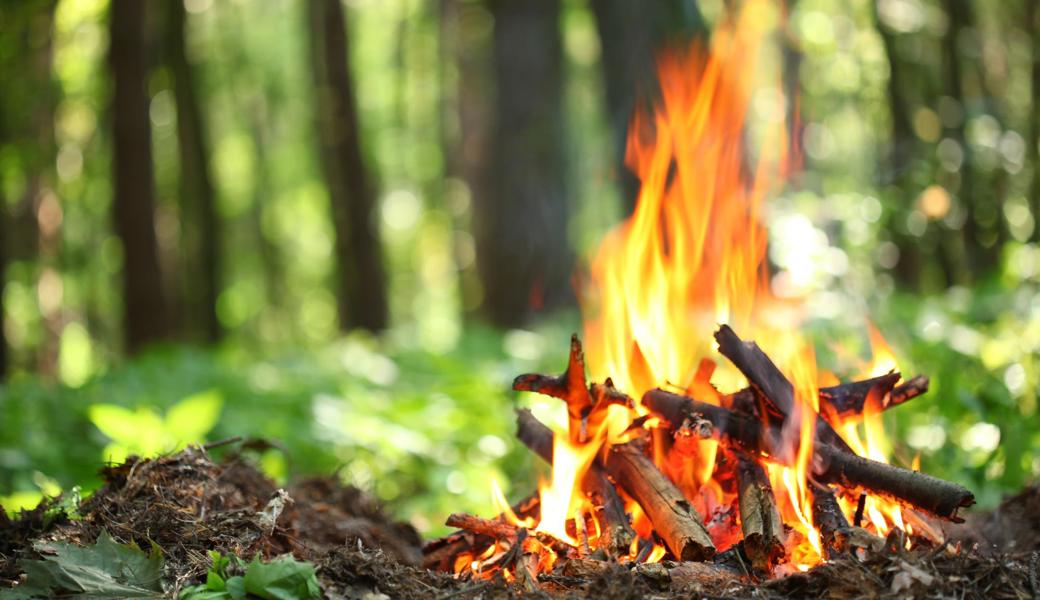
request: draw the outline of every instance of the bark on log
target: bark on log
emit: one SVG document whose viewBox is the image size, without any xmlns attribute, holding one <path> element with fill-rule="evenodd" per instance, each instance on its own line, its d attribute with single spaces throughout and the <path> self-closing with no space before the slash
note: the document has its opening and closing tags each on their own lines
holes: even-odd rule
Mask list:
<svg viewBox="0 0 1040 600">
<path fill-rule="evenodd" d="M 594 405 L 586 382 L 584 357 L 581 344 L 576 334 L 571 337 L 569 360 L 565 370 L 560 376 L 550 376 L 538 374 L 524 374 L 514 378 L 513 390 L 534 392 L 562 399 L 567 407 L 569 422 L 569 434 L 572 441 L 579 442 L 584 440 L 582 422 Z"/>
<path fill-rule="evenodd" d="M 863 488 L 888 498 L 900 501 L 940 517 L 956 522 L 964 521 L 956 515 L 959 508 L 973 505 L 976 501 L 972 492 L 956 483 L 948 482 L 927 474 L 875 461 L 818 442 L 814 447 L 814 471 L 821 482 L 838 484 L 851 488 Z"/>
<path fill-rule="evenodd" d="M 610 556 L 621 556 L 627 554 L 631 544 L 636 535 L 629 523 L 624 507 L 624 503 L 600 466 L 593 463 L 582 478 L 582 489 L 592 496 L 593 503 L 598 509 L 601 525 L 603 529 L 602 538 L 607 541 L 602 545 Z M 528 409 L 517 409 L 517 437 L 532 451 L 551 465 L 553 449 L 553 431 L 536 419 Z"/>
<path fill-rule="evenodd" d="M 473 550 L 479 540 L 491 543 L 489 538 L 465 530 L 461 530 L 440 538 L 427 542 L 422 549 L 423 555 L 422 566 L 427 569 L 445 572 L 451 572 L 456 558 L 464 552 Z M 539 506 L 539 495 L 535 493 L 525 497 L 511 506 L 512 511 L 521 518 L 537 514 Z M 501 521 L 505 516 L 501 514 L 496 518 Z"/>
<path fill-rule="evenodd" d="M 894 372 L 882 376 L 866 380 L 846 383 L 831 387 L 820 389 L 820 396 L 822 412 L 844 418 L 863 414 L 867 396 L 873 388 L 880 401 L 880 410 L 887 410 L 906 402 L 928 391 L 929 379 L 923 375 L 919 375 L 899 385 L 895 385 L 899 378 L 899 374 Z"/>
<path fill-rule="evenodd" d="M 518 528 L 514 525 L 497 519 L 488 519 L 465 513 L 452 513 L 445 521 L 446 525 L 466 530 L 498 540 L 507 541 L 516 541 Z"/>
<path fill-rule="evenodd" d="M 656 532 L 664 541 L 675 557 L 681 561 L 707 560 L 713 557 L 716 550 L 699 514 L 673 483 L 658 470 L 634 442 L 611 446 L 602 462 L 610 476 L 631 496 L 638 502 L 649 518 Z"/>
<path fill-rule="evenodd" d="M 745 376 L 750 384 L 757 392 L 766 405 L 765 417 L 772 421 L 778 420 L 782 422 L 795 411 L 794 394 L 793 386 L 765 353 L 753 342 L 745 342 L 727 325 L 721 325 L 715 336 L 720 352 L 730 360 Z M 817 436 L 820 440 L 848 451 L 852 451 L 845 441 L 838 435 L 826 421 L 818 418 L 815 426 Z M 793 447 L 776 448 L 780 457 L 793 458 Z"/>
<path fill-rule="evenodd" d="M 844 551 L 843 539 L 850 528 L 849 524 L 841 510 L 834 493 L 828 488 L 810 484 L 810 488 L 812 495 L 813 524 L 819 531 L 827 559 L 834 559 Z"/>
<path fill-rule="evenodd" d="M 813 471 L 818 480 L 825 483 L 837 483 L 847 487 L 862 488 L 905 503 L 940 517 L 956 522 L 961 522 L 956 513 L 959 508 L 974 504 L 974 495 L 962 486 L 922 473 L 870 460 L 825 443 L 818 439 L 814 445 Z M 715 426 L 715 435 L 725 442 L 733 442 L 749 453 L 775 455 L 772 444 L 780 437 L 773 427 L 764 427 L 753 419 L 728 410 L 658 389 L 649 391 L 643 396 L 643 404 L 670 423 L 673 428 L 679 428 L 687 417 L 698 414 Z"/>
<path fill-rule="evenodd" d="M 927 376 L 919 375 L 910 380 L 899 385 L 894 388 L 889 395 L 887 403 L 885 403 L 884 408 L 891 408 L 923 394 L 927 392 L 929 387 L 929 380 Z"/>
<path fill-rule="evenodd" d="M 899 373 L 894 371 L 884 375 L 860 381 L 849 382 L 830 387 L 820 388 L 819 393 L 821 414 L 843 418 L 862 414 L 864 410 L 866 399 L 872 391 L 879 400 L 887 397 L 901 377 Z"/>
<path fill-rule="evenodd" d="M 739 506 L 745 551 L 756 569 L 768 571 L 780 561 L 785 553 L 783 541 L 784 537 L 783 523 L 777 507 L 771 486 L 764 470 L 757 460 L 746 455 L 740 455 L 737 460 L 737 475 Z"/>
</svg>

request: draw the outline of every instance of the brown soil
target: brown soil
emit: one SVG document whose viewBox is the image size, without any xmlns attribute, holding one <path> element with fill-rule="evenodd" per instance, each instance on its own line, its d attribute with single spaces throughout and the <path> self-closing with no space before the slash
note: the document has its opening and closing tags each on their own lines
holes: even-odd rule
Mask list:
<svg viewBox="0 0 1040 600">
<path fill-rule="evenodd" d="M 862 559 L 847 558 L 827 563 L 804 574 L 758 583 L 736 570 L 724 570 L 697 563 L 624 566 L 602 563 L 540 577 L 539 589 L 524 589 L 501 581 L 468 581 L 419 567 L 422 541 L 411 526 L 393 520 L 374 499 L 331 478 L 307 479 L 286 488 L 289 498 L 272 526 L 270 518 L 280 495 L 277 486 L 237 454 L 219 463 L 198 447 L 180 453 L 151 460 L 130 459 L 126 464 L 104 468 L 105 485 L 81 505 L 78 519 L 69 519 L 51 502 L 10 521 L 0 512 L 0 588 L 19 580 L 18 557 L 32 557 L 32 541 L 60 539 L 88 545 L 104 530 L 120 541 L 148 547 L 153 542 L 165 551 L 167 576 L 178 588 L 202 580 L 209 565 L 208 550 L 267 558 L 287 553 L 315 563 L 326 597 L 331 599 L 436 598 L 595 598 L 599 600 L 710 597 L 798 598 L 911 597 L 1023 598 L 1040 596 L 1040 488 L 1034 486 L 1007 500 L 998 510 L 969 517 L 967 524 L 948 530 L 949 543 L 941 548 L 903 552 L 884 551 Z"/>
</svg>

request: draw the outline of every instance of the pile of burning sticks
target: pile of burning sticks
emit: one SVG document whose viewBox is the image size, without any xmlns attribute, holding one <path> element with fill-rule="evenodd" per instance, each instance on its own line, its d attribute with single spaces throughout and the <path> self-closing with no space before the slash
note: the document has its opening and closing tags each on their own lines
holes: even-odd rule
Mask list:
<svg viewBox="0 0 1040 600">
<path fill-rule="evenodd" d="M 512 388 L 556 397 L 567 403 L 569 447 L 591 447 L 594 453 L 575 474 L 574 489 L 589 510 L 566 513 L 563 532 L 546 526 L 548 505 L 544 492 L 526 497 L 493 519 L 454 513 L 446 522 L 460 531 L 425 546 L 425 566 L 473 578 L 499 577 L 534 587 L 599 560 L 636 565 L 664 560 L 741 564 L 746 573 L 765 578 L 813 566 L 797 556 L 797 547 L 810 541 L 819 549 L 818 562 L 842 554 L 867 552 L 885 547 L 940 543 L 942 534 L 934 519 L 958 521 L 957 510 L 975 503 L 973 493 L 958 484 L 859 455 L 836 430 L 837 425 L 868 410 L 880 411 L 897 406 L 927 391 L 928 379 L 920 375 L 900 384 L 899 372 L 818 389 L 818 412 L 807 416 L 791 382 L 755 343 L 742 340 L 725 324 L 715 334 L 718 350 L 747 378 L 748 388 L 715 396 L 716 404 L 664 389 L 647 390 L 638 404 L 609 381 L 587 385 L 581 343 L 573 336 L 568 367 L 560 377 L 533 374 L 517 376 Z M 798 451 L 805 454 L 807 503 L 800 516 L 812 515 L 801 533 L 780 515 L 777 491 L 766 471 L 778 464 L 790 464 Z M 707 466 L 712 481 L 729 500 L 708 505 L 678 475 L 687 461 L 693 461 L 700 442 L 712 440 L 717 450 Z M 561 441 L 527 409 L 517 410 L 517 438 L 551 466 Z M 899 516 L 887 532 L 864 523 L 873 501 L 890 503 Z M 604 438 L 605 422 L 620 410 L 628 415 L 623 436 Z M 790 440 L 795 419 L 812 426 L 800 439 Z M 714 364 L 702 364 L 701 380 L 710 379 Z"/>
</svg>

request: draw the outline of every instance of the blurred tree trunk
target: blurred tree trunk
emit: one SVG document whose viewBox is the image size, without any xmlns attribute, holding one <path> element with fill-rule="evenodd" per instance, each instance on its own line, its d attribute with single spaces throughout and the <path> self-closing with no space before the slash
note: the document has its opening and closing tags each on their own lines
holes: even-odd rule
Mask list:
<svg viewBox="0 0 1040 600">
<path fill-rule="evenodd" d="M 965 284 L 972 278 L 978 280 L 994 270 L 998 264 L 1000 245 L 999 222 L 1003 217 L 1000 213 L 1000 191 L 993 181 L 984 181 L 967 136 L 967 124 L 970 92 L 965 81 L 965 72 L 972 68 L 970 57 L 963 56 L 961 38 L 975 30 L 975 19 L 970 0 L 945 0 L 944 5 L 949 23 L 942 40 L 945 60 L 946 94 L 956 100 L 961 109 L 962 117 L 956 125 L 947 128 L 947 135 L 960 145 L 963 155 L 961 167 L 958 171 L 959 179 L 958 197 L 963 208 L 967 212 L 962 230 L 966 262 L 969 272 Z"/>
<path fill-rule="evenodd" d="M 795 157 L 804 161 L 803 142 L 802 138 L 804 126 L 801 119 L 800 110 L 800 74 L 804 56 L 797 33 L 794 29 L 789 16 L 795 8 L 797 0 L 789 0 L 783 8 L 782 35 L 782 83 L 785 100 L 785 120 L 787 127 L 788 143 Z"/>
<path fill-rule="evenodd" d="M 921 145 L 913 129 L 911 114 L 912 105 L 909 95 L 911 76 L 907 71 L 913 66 L 904 62 L 898 52 L 894 33 L 883 23 L 878 11 L 877 2 L 872 2 L 875 28 L 881 38 L 889 67 L 889 78 L 887 88 L 888 105 L 891 123 L 891 133 L 887 156 L 887 175 L 883 180 L 889 184 L 890 192 L 898 197 L 900 207 L 911 207 L 917 191 L 913 189 L 911 160 L 921 149 Z M 906 289 L 920 289 L 921 279 L 921 259 L 918 247 L 918 241 L 908 234 L 904 225 L 907 214 L 906 210 L 889 211 L 885 229 L 892 238 L 899 251 L 899 259 L 894 272 L 897 281 Z"/>
<path fill-rule="evenodd" d="M 181 219 L 180 219 L 185 287 L 185 313 L 190 329 L 201 329 L 206 341 L 215 342 L 221 338 L 222 330 L 216 310 L 221 278 L 221 241 L 223 237 L 209 165 L 209 155 L 205 122 L 196 89 L 197 85 L 194 69 L 187 57 L 185 35 L 187 20 L 183 1 L 166 2 L 165 36 L 167 60 L 172 73 L 177 116 L 177 126 L 180 172 Z"/>
<path fill-rule="evenodd" d="M 5 192 L 5 181 L 2 173 L 0 173 L 0 383 L 6 378 L 9 368 L 8 347 L 5 328 L 6 318 L 6 312 L 4 300 L 4 293 L 6 281 L 6 270 L 8 262 L 8 245 L 9 241 L 7 221 L 7 202 Z M 0 147 L 5 142 L 5 129 L 3 121 L 6 115 L 4 107 L 0 104 Z"/>
<path fill-rule="evenodd" d="M 346 19 L 340 0 L 309 0 L 311 63 L 314 78 L 318 134 L 321 143 L 320 154 L 328 188 L 336 239 L 335 247 L 338 279 L 338 309 L 340 325 L 344 330 L 358 327 L 372 331 L 383 330 L 388 324 L 386 288 L 378 230 L 374 218 L 376 195 L 374 186 L 363 159 L 354 87 L 349 68 L 349 43 Z"/>
<path fill-rule="evenodd" d="M 574 298 L 569 280 L 574 256 L 568 238 L 568 211 L 564 141 L 562 40 L 559 26 L 560 0 L 491 0 L 489 6 L 494 18 L 493 69 L 495 88 L 493 121 L 489 143 L 489 161 L 480 195 L 475 198 L 474 214 L 478 269 L 485 292 L 483 307 L 490 320 L 498 326 L 521 326 L 537 311 L 565 304 Z"/>
<path fill-rule="evenodd" d="M 124 334 L 128 353 L 136 353 L 149 343 L 162 339 L 168 335 L 167 302 L 163 295 L 154 222 L 155 199 L 148 97 L 146 83 L 147 78 L 145 33 L 147 3 L 136 0 L 113 0 L 111 5 L 109 63 L 114 82 L 111 110 L 113 122 L 113 160 L 114 208 L 117 233 L 122 242 L 124 261 L 123 272 Z"/>
<path fill-rule="evenodd" d="M 492 18 L 485 4 L 455 0 L 440 0 L 438 18 L 440 80 L 442 101 L 439 128 L 445 161 L 446 184 L 449 178 L 465 182 L 470 202 L 485 195 L 484 173 L 487 169 L 492 97 L 491 66 L 492 27 L 485 26 Z M 458 185 L 445 185 L 442 193 L 451 204 L 450 210 L 455 222 L 455 259 L 460 272 L 459 287 L 462 306 L 468 317 L 477 312 L 483 303 L 482 283 L 475 263 L 472 210 L 467 210 L 465 192 Z"/>
<path fill-rule="evenodd" d="M 631 0 L 591 0 L 591 6 L 595 16 L 600 42 L 607 111 L 616 146 L 616 171 L 626 215 L 634 209 L 639 184 L 638 180 L 625 165 L 625 155 L 627 128 L 638 101 L 649 101 L 656 95 L 656 77 L 655 54 L 669 43 L 684 43 L 693 38 L 707 39 L 708 30 L 695 0 L 655 0 L 648 2 L 635 2 Z"/>
<path fill-rule="evenodd" d="M 1027 152 L 1027 164 L 1031 165 L 1032 175 L 1029 192 L 1029 204 L 1034 221 L 1034 225 L 1031 239 L 1035 242 L 1040 242 L 1040 0 L 1031 0 L 1027 5 L 1028 14 L 1026 16 L 1032 43 L 1031 85 L 1032 97 L 1030 107 L 1026 144 Z"/>
</svg>

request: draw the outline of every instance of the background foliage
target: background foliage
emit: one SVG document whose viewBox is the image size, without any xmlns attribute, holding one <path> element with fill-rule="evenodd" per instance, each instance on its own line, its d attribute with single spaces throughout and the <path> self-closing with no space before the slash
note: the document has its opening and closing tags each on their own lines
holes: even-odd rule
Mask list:
<svg viewBox="0 0 1040 600">
<path fill-rule="evenodd" d="M 512 439 L 512 404 L 534 405 L 548 420 L 559 418 L 558 407 L 506 391 L 516 373 L 562 368 L 570 332 L 581 329 L 574 309 L 542 312 L 509 327 L 487 322 L 476 208 L 489 205 L 471 172 L 484 150 L 471 136 L 469 116 L 490 110 L 492 46 L 500 3 L 465 0 L 355 0 L 345 4 L 364 155 L 379 188 L 373 226 L 381 236 L 391 327 L 378 335 L 338 330 L 333 226 L 316 151 L 305 3 L 187 0 L 186 48 L 205 115 L 224 265 L 215 310 L 224 333 L 220 343 L 204 345 L 193 326 L 132 360 L 123 356 L 120 282 L 124 249 L 111 224 L 113 195 L 107 1 L 63 0 L 0 7 L 4 126 L 0 140 L 0 200 L 7 212 L 4 322 L 11 374 L 0 389 L 0 503 L 10 510 L 76 485 L 91 489 L 99 461 L 237 435 L 271 441 L 256 457 L 274 478 L 333 471 L 385 499 L 403 516 L 432 533 L 449 510 L 488 510 L 488 477 L 496 476 L 518 496 L 534 485 L 535 464 Z M 1037 245 L 1037 35 L 1034 3 L 913 0 L 799 0 L 774 16 L 779 32 L 766 48 L 764 69 L 785 74 L 756 94 L 752 107 L 757 119 L 782 119 L 791 106 L 777 101 L 780 86 L 797 92 L 804 167 L 769 207 L 770 259 L 777 293 L 809 295 L 823 363 L 840 364 L 841 352 L 865 352 L 865 317 L 873 319 L 895 348 L 904 372 L 931 375 L 931 393 L 886 415 L 900 462 L 921 454 L 922 469 L 969 485 L 987 505 L 1040 474 L 1036 397 L 1040 378 L 1040 249 Z M 562 131 L 567 245 L 580 258 L 628 211 L 604 89 L 611 70 L 597 23 L 598 0 L 554 2 L 560 49 Z M 180 235 L 191 220 L 182 213 L 174 75 L 161 62 L 150 69 L 147 84 L 155 175 L 155 222 L 165 289 L 174 297 L 191 286 Z M 725 2 L 681 2 L 684 18 L 709 26 L 724 16 Z M 45 38 L 51 42 L 51 79 L 40 82 L 32 56 Z M 41 109 L 52 136 L 11 126 L 37 122 Z"/>
</svg>

